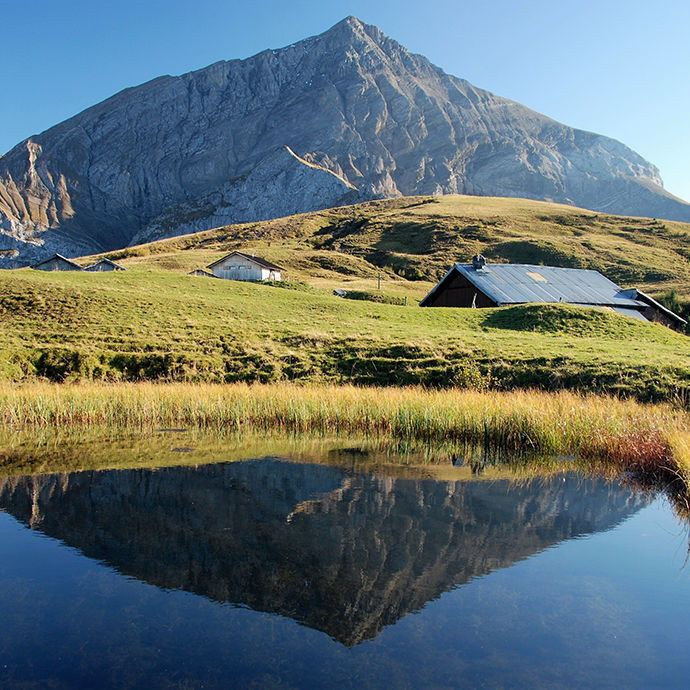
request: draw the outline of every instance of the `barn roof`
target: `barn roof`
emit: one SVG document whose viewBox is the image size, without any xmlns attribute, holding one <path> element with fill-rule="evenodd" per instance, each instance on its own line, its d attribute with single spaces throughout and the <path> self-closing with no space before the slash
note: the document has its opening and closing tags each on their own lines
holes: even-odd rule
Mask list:
<svg viewBox="0 0 690 690">
<path fill-rule="evenodd" d="M 45 264 L 55 260 L 61 261 L 66 263 L 79 270 L 85 270 L 82 266 L 71 260 L 57 253 L 42 261 L 32 265 L 30 268 L 35 269 Z"/>
<path fill-rule="evenodd" d="M 281 271 L 285 269 L 264 259 L 237 251 L 233 251 L 207 266 L 207 268 L 211 268 L 223 262 L 230 257 L 235 256 L 240 256 L 251 261 L 264 268 L 271 270 L 276 270 Z"/>
<path fill-rule="evenodd" d="M 634 290 L 636 299 L 654 307 L 679 323 L 683 324 L 687 324 L 687 320 L 683 318 L 661 304 L 653 298 L 640 290 Z"/>
<path fill-rule="evenodd" d="M 194 276 L 208 277 L 213 278 L 218 278 L 214 274 L 207 271 L 203 269 L 195 269 L 187 273 L 187 275 Z"/>
<path fill-rule="evenodd" d="M 104 263 L 114 267 L 118 270 L 127 270 L 123 266 L 105 257 L 104 257 L 90 265 L 83 270 L 88 271 L 93 270 L 97 265 Z"/>
<path fill-rule="evenodd" d="M 606 306 L 637 309 L 644 308 L 645 302 L 636 298 L 637 294 L 635 290 L 624 290 L 595 270 L 578 269 L 519 264 L 486 264 L 477 268 L 470 264 L 455 264 L 441 281 L 420 303 L 422 305 L 457 272 L 466 277 L 475 287 L 498 305 L 504 305 L 543 302 L 553 303 L 562 302 L 574 304 Z"/>
</svg>

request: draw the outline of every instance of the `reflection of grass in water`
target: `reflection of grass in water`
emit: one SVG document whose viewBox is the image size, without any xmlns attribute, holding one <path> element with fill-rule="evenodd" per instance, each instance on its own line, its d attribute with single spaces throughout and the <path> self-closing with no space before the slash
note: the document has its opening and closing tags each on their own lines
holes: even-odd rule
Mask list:
<svg viewBox="0 0 690 690">
<path fill-rule="evenodd" d="M 64 473 L 88 470 L 159 468 L 174 466 L 194 466 L 222 462 L 238 462 L 267 457 L 280 461 L 326 464 L 340 466 L 354 473 L 368 473 L 395 478 L 425 478 L 446 481 L 485 481 L 508 480 L 517 484 L 529 483 L 578 471 L 585 475 L 616 481 L 622 478 L 634 490 L 663 490 L 681 517 L 688 518 L 686 483 L 669 481 L 667 476 L 640 470 L 624 473 L 625 465 L 617 460 L 545 455 L 533 451 L 521 452 L 451 440 L 434 443 L 427 440 L 397 439 L 387 436 L 347 436 L 265 433 L 187 429 L 127 432 L 117 428 L 72 427 L 68 431 L 45 428 L 0 432 L 0 474 L 6 476 Z"/>
<path fill-rule="evenodd" d="M 44 428 L 7 431 L 0 433 L 0 466 L 5 474 L 29 474 L 86 470 L 148 468 L 242 461 L 250 459 L 268 457 L 283 460 L 345 465 L 355 471 L 382 471 L 398 476 L 402 474 L 436 476 L 443 474 L 453 477 L 485 475 L 491 467 L 516 468 L 526 460 L 514 451 L 509 454 L 453 441 L 435 443 L 382 436 L 261 433 L 250 431 L 215 431 L 192 429 L 144 430 L 130 433 L 118 428 L 70 427 L 67 431 Z"/>
<path fill-rule="evenodd" d="M 130 432 L 121 428 L 72 427 L 65 431 L 50 429 L 18 430 L 0 435 L 0 460 L 4 472 L 10 474 L 29 474 L 86 470 L 148 468 L 230 462 L 269 456 L 308 453 L 310 449 L 320 447 L 322 443 L 317 439 L 232 432 L 223 434 L 203 432 L 196 430 L 154 430 Z"/>
</svg>

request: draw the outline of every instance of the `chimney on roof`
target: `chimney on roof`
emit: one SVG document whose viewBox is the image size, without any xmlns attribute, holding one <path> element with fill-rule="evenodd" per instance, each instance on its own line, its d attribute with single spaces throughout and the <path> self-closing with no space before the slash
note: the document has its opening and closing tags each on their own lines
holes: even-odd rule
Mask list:
<svg viewBox="0 0 690 690">
<path fill-rule="evenodd" d="M 478 254 L 472 257 L 472 265 L 475 270 L 480 270 L 486 265 L 487 261 L 485 257 L 480 254 Z"/>
</svg>

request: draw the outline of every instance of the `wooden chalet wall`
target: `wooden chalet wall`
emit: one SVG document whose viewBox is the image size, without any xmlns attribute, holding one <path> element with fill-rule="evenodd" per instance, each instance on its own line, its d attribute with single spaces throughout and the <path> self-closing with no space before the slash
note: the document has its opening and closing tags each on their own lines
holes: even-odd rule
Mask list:
<svg viewBox="0 0 690 690">
<path fill-rule="evenodd" d="M 481 292 L 467 278 L 455 270 L 451 275 L 438 289 L 424 306 L 431 307 L 472 307 L 474 302 L 474 306 L 479 307 L 496 307 L 496 303 Z"/>
<path fill-rule="evenodd" d="M 683 330 L 683 325 L 660 310 L 652 305 L 650 305 L 643 309 L 640 309 L 640 313 L 651 322 L 659 323 L 672 329 L 677 330 Z"/>
</svg>

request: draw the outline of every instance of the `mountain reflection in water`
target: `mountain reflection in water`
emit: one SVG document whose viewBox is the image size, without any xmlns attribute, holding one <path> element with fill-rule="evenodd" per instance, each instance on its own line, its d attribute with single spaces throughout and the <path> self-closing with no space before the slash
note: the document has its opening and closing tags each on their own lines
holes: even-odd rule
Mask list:
<svg viewBox="0 0 690 690">
<path fill-rule="evenodd" d="M 305 464 L 267 458 L 234 463 L 150 470 L 98 471 L 0 479 L 0 506 L 25 524 L 82 551 L 87 556 L 104 562 L 122 573 L 163 588 L 184 590 L 216 600 L 290 617 L 350 647 L 360 643 L 454 587 L 528 557 L 563 540 L 609 529 L 652 501 L 618 484 L 571 474 L 512 483 L 508 480 L 443 481 L 421 478 L 390 478 L 336 466 Z"/>
</svg>

